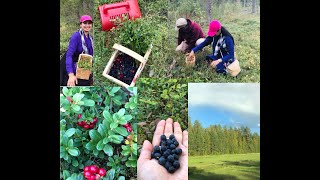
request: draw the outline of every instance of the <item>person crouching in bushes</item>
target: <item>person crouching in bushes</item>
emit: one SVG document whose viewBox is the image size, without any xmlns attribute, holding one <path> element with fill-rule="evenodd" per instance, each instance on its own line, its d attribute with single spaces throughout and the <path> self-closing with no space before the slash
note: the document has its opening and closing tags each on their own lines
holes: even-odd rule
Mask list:
<svg viewBox="0 0 320 180">
<path fill-rule="evenodd" d="M 192 49 L 189 55 L 189 59 L 190 58 L 195 55 L 195 53 L 202 49 L 204 47 L 209 45 L 213 42 L 212 46 L 213 54 L 208 55 L 206 56 L 206 60 L 210 62 L 210 66 L 215 67 L 217 73 L 221 73 L 225 75 L 228 73 L 226 69 L 227 66 L 233 62 L 234 62 L 235 58 L 234 53 L 234 41 L 233 36 L 229 33 L 227 29 L 221 25 L 221 23 L 217 20 L 212 20 L 209 25 L 208 35 L 204 41 L 203 42 Z"/>
<path fill-rule="evenodd" d="M 200 26 L 200 25 L 195 22 L 190 20 L 191 19 L 180 18 L 176 21 L 176 25 L 175 30 L 178 31 L 178 45 L 176 49 L 176 51 L 182 52 L 184 53 L 188 53 L 192 50 L 191 49 L 198 45 L 205 40 L 205 36 Z"/>
</svg>

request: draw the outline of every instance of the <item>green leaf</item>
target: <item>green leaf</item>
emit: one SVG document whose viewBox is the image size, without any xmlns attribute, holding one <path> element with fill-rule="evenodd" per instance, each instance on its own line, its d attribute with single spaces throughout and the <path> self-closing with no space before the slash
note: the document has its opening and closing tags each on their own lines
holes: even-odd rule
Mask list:
<svg viewBox="0 0 320 180">
<path fill-rule="evenodd" d="M 98 129 L 98 131 L 102 137 L 106 135 L 107 133 L 107 131 L 104 125 L 103 124 L 99 124 Z"/>
<path fill-rule="evenodd" d="M 120 142 L 124 139 L 123 136 L 119 135 L 110 135 L 109 138 L 110 138 L 114 141 L 115 140 L 116 141 L 120 141 Z"/>
<path fill-rule="evenodd" d="M 71 128 L 69 129 L 68 129 L 65 133 L 67 137 L 71 137 L 76 131 L 75 128 Z"/>
<path fill-rule="evenodd" d="M 125 117 L 122 117 L 121 119 L 120 117 L 119 124 L 123 125 L 127 123 L 127 120 L 126 122 Z"/>
<path fill-rule="evenodd" d="M 75 159 L 72 160 L 72 165 L 75 167 L 77 167 L 79 164 L 77 160 Z"/>
<path fill-rule="evenodd" d="M 72 156 L 78 156 L 80 154 L 79 150 L 78 150 L 75 148 L 70 148 L 69 150 L 68 148 L 68 153 Z"/>
<path fill-rule="evenodd" d="M 110 92 L 111 93 L 113 94 L 117 92 L 122 88 L 120 87 L 113 87 Z"/>
<path fill-rule="evenodd" d="M 110 142 L 109 138 L 107 137 L 106 136 L 103 140 L 103 144 L 108 144 L 106 143 Z"/>
<path fill-rule="evenodd" d="M 131 103 L 130 105 L 130 109 L 135 109 L 137 105 L 135 103 Z"/>
<path fill-rule="evenodd" d="M 96 146 L 96 142 L 92 141 L 88 142 L 85 146 L 88 150 L 94 150 Z"/>
<path fill-rule="evenodd" d="M 62 151 L 62 153 L 60 150 L 60 159 L 64 157 L 66 155 L 66 151 Z"/>
<path fill-rule="evenodd" d="M 72 107 L 73 111 L 77 112 L 81 110 L 79 109 L 81 109 L 79 105 L 74 104 L 70 107 Z"/>
<path fill-rule="evenodd" d="M 63 170 L 63 175 L 64 179 L 65 179 L 70 176 L 70 172 L 67 170 Z"/>
<path fill-rule="evenodd" d="M 94 106 L 95 105 L 95 101 L 91 100 L 84 100 L 83 103 L 84 101 L 84 106 Z"/>
<path fill-rule="evenodd" d="M 109 122 L 111 123 L 112 121 L 112 116 L 109 111 L 105 110 L 104 109 L 103 114 L 104 118 Z"/>
<path fill-rule="evenodd" d="M 118 127 L 118 123 L 114 122 L 113 121 L 110 125 L 110 128 L 113 129 L 117 127 Z"/>
<path fill-rule="evenodd" d="M 101 140 L 97 143 L 96 148 L 98 150 L 102 150 L 104 147 L 103 140 Z"/>
<path fill-rule="evenodd" d="M 119 117 L 124 116 L 125 112 L 125 110 L 126 109 L 122 108 L 118 111 L 118 115 L 121 116 Z"/>
<path fill-rule="evenodd" d="M 94 129 L 89 131 L 89 136 L 90 136 L 92 140 L 97 141 L 99 141 L 102 137 L 98 131 Z"/>
<path fill-rule="evenodd" d="M 126 121 L 130 121 L 133 117 L 130 115 L 125 115 L 124 117 Z"/>
<path fill-rule="evenodd" d="M 84 94 L 76 93 L 72 98 L 74 102 L 77 102 L 81 100 L 84 96 Z"/>
<path fill-rule="evenodd" d="M 125 180 L 125 177 L 124 176 L 120 176 L 119 175 L 118 180 Z"/>
<path fill-rule="evenodd" d="M 98 155 L 100 151 L 99 151 L 95 149 L 94 148 L 93 153 L 96 157 L 97 155 L 98 157 Z"/>
<path fill-rule="evenodd" d="M 109 177 L 109 179 L 113 180 L 114 178 L 115 173 L 115 169 L 110 169 L 107 173 L 107 177 Z"/>
<path fill-rule="evenodd" d="M 68 96 L 68 93 L 69 91 L 67 87 L 63 87 L 62 91 L 65 96 Z"/>
<path fill-rule="evenodd" d="M 133 154 L 137 155 L 137 143 L 134 143 L 133 145 L 133 149 L 132 150 Z"/>
<path fill-rule="evenodd" d="M 111 145 L 107 144 L 106 143 L 103 149 L 103 150 L 105 153 L 106 154 L 109 156 L 112 156 L 113 154 L 113 147 Z"/>
<path fill-rule="evenodd" d="M 60 153 L 63 152 L 67 151 L 66 150 L 64 146 L 60 146 Z"/>
<path fill-rule="evenodd" d="M 137 167 L 137 162 L 135 161 L 130 161 L 131 163 L 131 167 Z"/>
<path fill-rule="evenodd" d="M 127 167 L 131 167 L 131 161 L 128 161 L 125 163 Z"/>
<path fill-rule="evenodd" d="M 122 101 L 122 97 L 120 96 L 116 96 L 112 98 L 112 100 L 115 104 L 120 106 L 122 104 L 121 99 Z"/>
<path fill-rule="evenodd" d="M 128 101 L 125 105 L 125 108 L 130 108 L 130 103 Z"/>
<path fill-rule="evenodd" d="M 127 128 L 122 127 L 118 127 L 113 130 L 113 131 L 123 136 L 127 136 L 128 134 L 127 130 L 125 129 Z"/>
<path fill-rule="evenodd" d="M 67 143 L 68 148 L 73 148 L 73 139 L 69 139 L 68 144 Z"/>
</svg>

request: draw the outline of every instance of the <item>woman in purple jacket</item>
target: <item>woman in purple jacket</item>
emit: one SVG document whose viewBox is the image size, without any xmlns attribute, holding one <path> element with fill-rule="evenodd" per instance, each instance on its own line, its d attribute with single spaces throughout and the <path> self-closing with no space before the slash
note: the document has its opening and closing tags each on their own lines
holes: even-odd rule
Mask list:
<svg viewBox="0 0 320 180">
<path fill-rule="evenodd" d="M 64 55 L 61 60 L 60 67 L 60 85 L 63 86 L 73 87 L 74 86 L 89 86 L 93 84 L 93 76 L 91 73 L 89 80 L 79 79 L 76 78 L 76 70 L 78 58 L 81 53 L 89 54 L 89 55 L 93 56 L 93 39 L 90 33 L 92 26 L 93 22 L 91 17 L 88 15 L 83 15 L 80 19 L 80 30 L 73 33 L 73 35 L 71 36 L 67 52 Z"/>
</svg>

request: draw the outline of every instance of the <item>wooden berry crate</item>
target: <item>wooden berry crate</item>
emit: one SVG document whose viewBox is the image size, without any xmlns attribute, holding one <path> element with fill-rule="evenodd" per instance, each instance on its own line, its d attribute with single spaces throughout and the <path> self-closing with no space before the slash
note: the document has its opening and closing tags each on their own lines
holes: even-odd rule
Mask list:
<svg viewBox="0 0 320 180">
<path fill-rule="evenodd" d="M 105 77 L 111 81 L 117 84 L 126 88 L 135 86 L 136 81 L 139 77 L 146 63 L 151 52 L 152 46 L 153 48 L 152 43 L 144 56 L 142 56 L 139 54 L 119 44 L 115 43 L 113 46 L 113 49 L 115 49 L 102 74 Z M 126 83 L 110 75 L 109 74 L 113 64 L 116 59 L 117 55 L 118 57 L 119 52 L 122 52 L 132 57 L 140 62 L 140 64 L 131 83 L 129 84 Z"/>
<path fill-rule="evenodd" d="M 193 67 L 194 65 L 195 67 L 195 56 L 193 56 L 190 58 L 189 59 L 189 54 L 187 54 L 186 57 L 185 61 L 187 66 Z"/>
<path fill-rule="evenodd" d="M 90 75 L 92 71 L 92 64 L 93 56 L 92 56 L 88 54 L 80 54 L 79 57 L 77 64 L 76 75 L 77 78 L 80 79 L 89 80 Z M 90 68 L 81 68 L 78 66 L 80 62 L 81 63 L 85 61 L 84 59 L 86 58 L 90 58 L 90 60 L 89 64 Z"/>
</svg>

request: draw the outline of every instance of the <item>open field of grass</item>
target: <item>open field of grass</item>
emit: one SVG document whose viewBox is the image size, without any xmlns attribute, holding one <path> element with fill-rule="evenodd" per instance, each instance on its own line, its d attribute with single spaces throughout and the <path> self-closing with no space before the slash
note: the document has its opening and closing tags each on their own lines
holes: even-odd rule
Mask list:
<svg viewBox="0 0 320 180">
<path fill-rule="evenodd" d="M 189 156 L 188 160 L 188 164 L 189 170 L 188 169 L 189 176 L 189 180 L 195 180 L 197 179 L 206 180 L 255 180 L 260 179 L 260 153 L 251 153 L 249 154 L 228 154 L 222 155 L 200 156 Z"/>
</svg>

